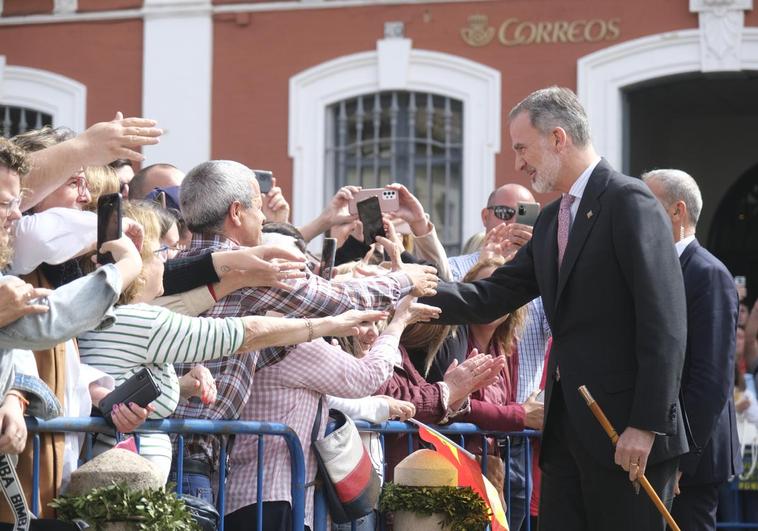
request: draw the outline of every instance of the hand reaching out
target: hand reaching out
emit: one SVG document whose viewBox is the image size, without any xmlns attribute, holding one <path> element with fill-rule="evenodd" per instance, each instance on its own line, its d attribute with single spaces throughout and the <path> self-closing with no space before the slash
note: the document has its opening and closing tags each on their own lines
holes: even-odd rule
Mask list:
<svg viewBox="0 0 758 531">
<path fill-rule="evenodd" d="M 217 395 L 217 391 L 215 381 L 209 370 L 201 364 L 193 365 L 191 370 L 179 378 L 181 397 L 187 399 L 194 396 L 198 396 L 203 404 L 209 405 L 215 402 Z"/>
<path fill-rule="evenodd" d="M 263 195 L 262 211 L 265 216 L 267 221 L 276 222 L 281 222 L 285 223 L 289 221 L 290 207 L 283 195 L 281 188 L 276 185 L 276 178 L 272 176 L 272 187 L 269 192 Z"/>
<path fill-rule="evenodd" d="M 16 277 L 6 277 L 9 279 L 0 284 L 0 326 L 3 327 L 13 322 L 26 315 L 44 313 L 48 311 L 48 306 L 39 302 L 34 302 L 40 298 L 45 297 L 51 293 L 51 289 L 37 288 Z"/>
</svg>

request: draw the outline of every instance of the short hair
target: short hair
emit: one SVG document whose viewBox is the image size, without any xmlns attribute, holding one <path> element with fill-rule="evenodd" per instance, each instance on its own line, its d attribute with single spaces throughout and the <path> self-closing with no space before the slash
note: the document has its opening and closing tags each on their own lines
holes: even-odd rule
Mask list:
<svg viewBox="0 0 758 531">
<path fill-rule="evenodd" d="M 591 140 L 589 122 L 585 111 L 574 92 L 567 88 L 552 86 L 533 92 L 514 107 L 509 114 L 509 120 L 512 120 L 522 113 L 527 111 L 532 126 L 543 134 L 548 134 L 556 127 L 562 127 L 576 146 L 586 146 Z"/>
<path fill-rule="evenodd" d="M 115 170 L 117 170 L 123 167 L 127 167 L 133 168 L 132 163 L 129 159 L 117 159 L 108 163 L 108 166 Z"/>
<path fill-rule="evenodd" d="M 657 169 L 646 172 L 641 176 L 642 180 L 646 182 L 653 181 L 661 185 L 663 196 L 661 200 L 666 208 L 670 207 L 675 203 L 680 200 L 684 202 L 687 209 L 689 222 L 694 226 L 696 226 L 703 207 L 703 202 L 701 192 L 694 178 L 684 171 L 676 169 Z"/>
<path fill-rule="evenodd" d="M 43 149 L 48 148 L 75 137 L 74 131 L 66 127 L 61 127 L 53 128 L 49 126 L 45 126 L 40 129 L 32 130 L 14 136 L 11 141 L 25 150 L 29 153 L 39 151 Z"/>
<path fill-rule="evenodd" d="M 30 170 L 30 166 L 26 150 L 5 138 L 0 137 L 0 165 L 10 170 L 15 172 L 20 176 L 26 175 Z"/>
<path fill-rule="evenodd" d="M 136 172 L 129 184 L 129 196 L 134 199 L 144 199 L 152 190 L 145 189 L 146 187 L 146 181 L 150 172 L 154 169 L 178 169 L 174 165 L 167 163 L 157 163 L 145 167 Z"/>
<path fill-rule="evenodd" d="M 230 206 L 237 200 L 244 208 L 250 208 L 253 204 L 253 195 L 252 182 L 255 178 L 253 171 L 238 162 L 226 160 L 213 160 L 196 165 L 185 177 L 181 185 L 180 198 L 181 213 L 190 231 L 194 233 L 209 232 L 220 232 Z"/>
<path fill-rule="evenodd" d="M 284 222 L 266 222 L 261 229 L 262 233 L 276 233 L 291 237 L 295 240 L 295 244 L 301 252 L 305 253 L 306 249 L 306 243 L 302 234 L 294 225 Z"/>
<path fill-rule="evenodd" d="M 157 202 L 149 200 L 130 200 L 129 203 L 144 209 L 152 211 L 155 215 L 158 221 L 160 231 L 159 236 L 162 240 L 173 225 L 179 226 L 179 221 L 178 212 L 173 209 L 168 209 L 164 208 Z"/>
</svg>

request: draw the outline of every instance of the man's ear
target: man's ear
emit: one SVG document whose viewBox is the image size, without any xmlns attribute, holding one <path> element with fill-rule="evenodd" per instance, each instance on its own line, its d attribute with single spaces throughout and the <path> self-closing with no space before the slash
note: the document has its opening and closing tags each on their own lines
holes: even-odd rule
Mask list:
<svg viewBox="0 0 758 531">
<path fill-rule="evenodd" d="M 481 214 L 481 218 L 483 226 L 486 227 L 486 219 L 488 211 L 488 210 L 486 207 L 482 209 Z"/>
<path fill-rule="evenodd" d="M 240 201 L 234 201 L 230 206 L 228 211 L 228 215 L 231 221 L 235 227 L 239 227 L 242 223 L 241 221 L 242 207 Z"/>
<path fill-rule="evenodd" d="M 677 201 L 674 205 L 674 211 L 672 215 L 676 221 L 680 221 L 685 218 L 686 212 L 686 204 L 682 201 Z"/>
<path fill-rule="evenodd" d="M 565 148 L 567 141 L 567 135 L 564 129 L 560 127 L 555 127 L 552 132 L 552 141 L 556 150 L 557 151 L 561 151 Z"/>
</svg>

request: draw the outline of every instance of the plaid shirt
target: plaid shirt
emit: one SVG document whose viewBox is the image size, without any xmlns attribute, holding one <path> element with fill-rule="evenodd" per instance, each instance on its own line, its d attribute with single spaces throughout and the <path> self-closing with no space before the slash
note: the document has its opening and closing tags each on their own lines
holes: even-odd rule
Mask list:
<svg viewBox="0 0 758 531">
<path fill-rule="evenodd" d="M 311 434 L 314 424 L 319 400 L 327 394 L 348 398 L 360 398 L 368 396 L 392 375 L 395 362 L 400 360 L 397 336 L 380 335 L 364 358 L 358 359 L 321 339 L 297 345 L 281 363 L 263 370 L 256 377 L 250 401 L 244 406 L 242 420 L 259 420 L 286 424 L 297 433 L 305 455 L 306 485 L 316 477 L 316 462 L 311 446 Z M 230 456 L 230 473 L 227 481 L 225 514 L 229 514 L 257 501 L 258 435 L 239 435 Z M 264 437 L 265 442 L 262 461 L 263 473 L 262 501 L 291 501 L 291 473 L 289 452 L 283 437 Z M 306 490 L 305 523 L 313 529 L 313 490 Z M 323 437 L 328 420 L 328 407 L 324 405 L 317 440 Z"/>
<path fill-rule="evenodd" d="M 216 305 L 203 315 L 209 317 L 226 317 L 264 314 L 268 311 L 275 311 L 291 317 L 318 317 L 335 315 L 351 309 L 387 309 L 411 291 L 412 286 L 407 274 L 399 272 L 377 277 L 338 283 L 331 283 L 315 275 L 309 275 L 306 279 L 294 281 L 291 291 L 272 288 L 246 288 L 238 290 L 218 301 Z M 198 401 L 180 403 L 174 414 L 174 418 L 199 418 L 213 420 L 238 419 L 250 395 L 253 377 L 256 367 L 263 367 L 279 362 L 286 353 L 285 349 L 266 349 L 261 353 L 253 351 L 203 363 L 215 378 L 218 397 L 213 405 L 205 405 Z M 194 435 L 186 438 L 185 457 L 209 463 L 214 469 L 218 460 L 221 440 L 217 437 L 206 435 Z M 237 244 L 221 235 L 211 234 L 195 234 L 190 247 L 182 256 L 202 254 L 209 251 L 230 250 L 240 248 Z M 191 364 L 176 364 L 177 374 L 182 375 L 191 369 Z"/>
</svg>

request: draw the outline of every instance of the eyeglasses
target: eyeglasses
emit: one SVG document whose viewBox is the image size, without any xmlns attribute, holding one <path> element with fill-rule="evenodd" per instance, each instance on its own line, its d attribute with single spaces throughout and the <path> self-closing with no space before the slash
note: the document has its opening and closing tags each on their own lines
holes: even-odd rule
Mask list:
<svg viewBox="0 0 758 531">
<path fill-rule="evenodd" d="M 186 245 L 178 244 L 175 246 L 162 245 L 161 247 L 154 251 L 154 253 L 161 261 L 165 262 L 169 259 L 175 257 L 177 253 L 187 250 Z"/>
<path fill-rule="evenodd" d="M 22 196 L 18 196 L 7 201 L 0 202 L 0 208 L 4 208 L 4 217 L 8 217 L 15 209 L 19 208 L 22 200 Z"/>
<path fill-rule="evenodd" d="M 76 180 L 71 181 L 70 186 L 76 185 L 78 195 L 76 200 L 82 201 L 86 201 L 90 200 L 86 177 L 82 175 L 75 175 L 71 178 Z"/>
<path fill-rule="evenodd" d="M 489 210 L 492 210 L 496 218 L 507 221 L 514 217 L 516 213 L 516 209 L 508 206 L 502 205 L 494 205 L 485 207 Z"/>
</svg>

